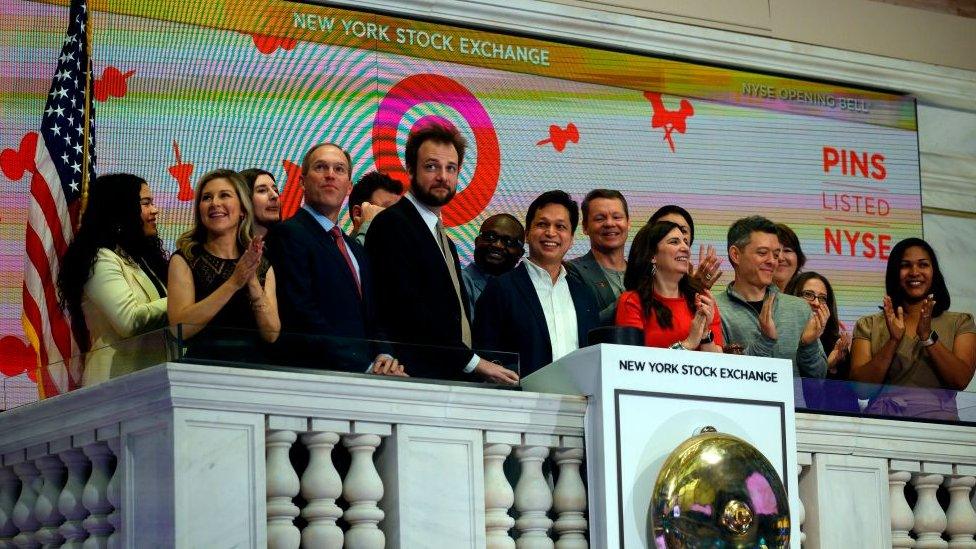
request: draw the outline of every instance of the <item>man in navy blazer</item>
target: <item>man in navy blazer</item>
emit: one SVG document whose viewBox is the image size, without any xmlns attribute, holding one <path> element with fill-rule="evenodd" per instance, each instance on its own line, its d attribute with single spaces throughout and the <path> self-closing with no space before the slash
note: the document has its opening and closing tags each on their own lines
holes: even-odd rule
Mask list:
<svg viewBox="0 0 976 549">
<path fill-rule="evenodd" d="M 568 277 L 562 261 L 572 243 L 579 216 L 577 204 L 564 191 L 549 191 L 536 198 L 530 206 L 526 218 L 526 240 L 529 250 L 529 258 L 512 271 L 490 281 L 476 304 L 474 332 L 475 345 L 479 348 L 519 353 L 520 376 L 524 377 L 580 347 L 586 346 L 588 331 L 599 326 L 599 309 L 591 292 L 580 280 Z"/>
<path fill-rule="evenodd" d="M 349 154 L 337 145 L 324 143 L 312 147 L 304 157 L 300 182 L 304 190 L 305 204 L 293 217 L 275 226 L 267 237 L 266 252 L 274 268 L 277 279 L 277 295 L 284 338 L 278 348 L 295 364 L 378 374 L 403 375 L 403 367 L 387 353 L 376 354 L 377 347 L 364 341 L 368 339 L 383 339 L 384 335 L 377 322 L 372 299 L 372 275 L 365 249 L 336 225 L 343 202 L 351 189 L 351 160 Z"/>
</svg>

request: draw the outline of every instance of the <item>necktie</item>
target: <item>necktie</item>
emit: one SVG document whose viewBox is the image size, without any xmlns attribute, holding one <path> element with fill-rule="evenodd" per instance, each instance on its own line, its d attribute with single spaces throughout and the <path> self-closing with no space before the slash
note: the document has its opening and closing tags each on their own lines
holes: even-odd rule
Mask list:
<svg viewBox="0 0 976 549">
<path fill-rule="evenodd" d="M 466 346 L 471 347 L 471 331 L 466 309 L 462 299 L 458 274 L 451 250 L 450 242 L 444 231 L 443 226 L 439 219 L 436 225 L 436 230 L 438 237 L 438 243 L 444 257 L 456 295 L 461 313 L 461 324 L 462 340 Z"/>
<path fill-rule="evenodd" d="M 362 291 L 361 284 L 343 237 L 342 231 L 338 226 L 334 226 L 329 232 L 333 238 L 350 271 L 350 273 L 356 284 L 358 294 L 362 298 Z"/>
</svg>

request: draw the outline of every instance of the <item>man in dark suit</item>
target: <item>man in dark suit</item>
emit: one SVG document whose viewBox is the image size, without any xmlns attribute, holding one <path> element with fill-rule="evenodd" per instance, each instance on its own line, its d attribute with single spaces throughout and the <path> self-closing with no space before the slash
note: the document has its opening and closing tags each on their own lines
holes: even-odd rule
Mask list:
<svg viewBox="0 0 976 549">
<path fill-rule="evenodd" d="M 600 324 L 597 305 L 590 292 L 582 282 L 568 277 L 562 261 L 572 243 L 579 216 L 577 205 L 566 192 L 556 190 L 544 193 L 533 201 L 526 216 L 526 240 L 529 250 L 529 258 L 513 270 L 490 281 L 477 304 L 474 331 L 476 346 L 518 353 L 520 372 L 523 377 L 586 344 L 588 332 Z"/>
<path fill-rule="evenodd" d="M 617 299 L 623 291 L 623 278 L 626 267 L 624 248 L 628 238 L 630 225 L 629 212 L 626 200 L 619 191 L 607 189 L 595 189 L 588 193 L 582 203 L 583 231 L 590 238 L 591 249 L 587 254 L 569 261 L 567 267 L 571 277 L 585 284 L 592 292 L 600 309 L 600 321 L 602 325 L 613 325 Z"/>
<path fill-rule="evenodd" d="M 465 151 L 465 141 L 456 128 L 433 123 L 414 130 L 408 137 L 405 152 L 406 167 L 410 177 L 410 189 L 404 198 L 375 217 L 367 235 L 367 252 L 375 270 L 377 307 L 381 322 L 392 340 L 425 347 L 404 347 L 399 354 L 409 366 L 411 375 L 443 379 L 466 379 L 472 373 L 491 382 L 517 384 L 518 376 L 512 371 L 483 359 L 471 350 L 471 336 L 468 314 L 468 298 L 461 279 L 461 270 L 455 246 L 445 234 L 440 219 L 441 208 L 450 202 L 456 194 L 458 175 Z"/>
<path fill-rule="evenodd" d="M 277 279 L 277 295 L 284 339 L 279 348 L 295 363 L 311 366 L 325 365 L 330 368 L 378 374 L 403 375 L 403 367 L 387 353 L 375 355 L 374 346 L 363 340 L 384 338 L 374 314 L 372 273 L 365 250 L 353 239 L 345 235 L 336 224 L 342 204 L 351 189 L 351 160 L 348 153 L 336 145 L 325 143 L 312 147 L 304 157 L 300 182 L 304 190 L 305 203 L 292 218 L 279 224 L 269 233 L 266 249 Z"/>
</svg>

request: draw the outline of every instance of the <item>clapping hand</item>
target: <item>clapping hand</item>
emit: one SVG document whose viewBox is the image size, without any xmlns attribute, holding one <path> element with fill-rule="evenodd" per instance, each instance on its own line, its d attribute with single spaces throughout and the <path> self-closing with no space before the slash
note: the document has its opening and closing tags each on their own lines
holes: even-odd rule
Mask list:
<svg viewBox="0 0 976 549">
<path fill-rule="evenodd" d="M 891 338 L 897 342 L 900 342 L 904 335 L 905 331 L 904 310 L 900 305 L 895 311 L 891 297 L 886 295 L 883 300 L 883 311 L 887 328 Z"/>
<path fill-rule="evenodd" d="M 848 332 L 841 332 L 839 337 L 829 354 L 827 360 L 828 368 L 832 373 L 836 373 L 836 366 L 846 357 L 849 352 L 852 341 L 852 335 Z"/>
<path fill-rule="evenodd" d="M 768 338 L 772 340 L 776 340 L 778 335 L 773 315 L 773 310 L 777 294 L 770 292 L 765 299 L 759 315 L 759 324 L 761 332 Z"/>
<path fill-rule="evenodd" d="M 807 345 L 820 338 L 826 327 L 826 323 L 830 316 L 830 311 L 826 304 L 818 301 L 818 305 L 817 309 L 813 311 L 807 323 L 801 336 L 801 343 Z"/>
<path fill-rule="evenodd" d="M 916 328 L 916 336 L 921 341 L 927 341 L 931 336 L 931 314 L 936 302 L 933 294 L 930 294 L 922 301 L 919 319 Z"/>
<path fill-rule="evenodd" d="M 260 288 L 256 275 L 263 255 L 263 236 L 256 236 L 251 242 L 247 249 L 240 257 L 230 278 L 233 284 L 238 288 L 242 288 L 246 285 L 251 284 L 256 284 Z"/>
<path fill-rule="evenodd" d="M 691 272 L 689 273 L 693 287 L 708 290 L 714 285 L 721 276 L 722 272 L 719 268 L 722 261 L 717 255 L 713 246 L 710 245 L 706 248 L 700 245 L 699 250 L 699 257 L 697 270 L 692 264 L 689 268 Z"/>
</svg>

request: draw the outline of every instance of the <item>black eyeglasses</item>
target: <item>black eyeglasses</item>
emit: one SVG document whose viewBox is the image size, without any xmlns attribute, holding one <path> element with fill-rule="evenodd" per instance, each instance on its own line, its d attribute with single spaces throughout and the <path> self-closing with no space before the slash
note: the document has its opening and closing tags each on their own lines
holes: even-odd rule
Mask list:
<svg viewBox="0 0 976 549">
<path fill-rule="evenodd" d="M 499 235 L 498 233 L 489 230 L 480 233 L 478 237 L 482 239 L 486 242 L 492 244 L 496 242 L 501 241 L 505 247 L 512 248 L 522 248 L 525 243 L 521 240 L 506 236 Z"/>
<path fill-rule="evenodd" d="M 813 291 L 809 290 L 805 290 L 801 292 L 801 297 L 810 302 L 817 300 L 824 304 L 828 304 L 828 295 L 824 294 L 817 294 Z"/>
</svg>

